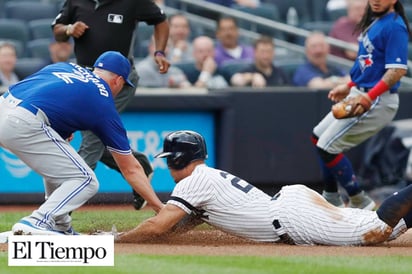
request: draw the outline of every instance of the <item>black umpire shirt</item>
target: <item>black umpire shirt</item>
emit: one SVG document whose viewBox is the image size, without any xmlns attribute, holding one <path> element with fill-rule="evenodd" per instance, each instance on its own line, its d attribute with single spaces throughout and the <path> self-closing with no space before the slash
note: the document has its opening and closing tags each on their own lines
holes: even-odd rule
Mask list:
<svg viewBox="0 0 412 274">
<path fill-rule="evenodd" d="M 166 20 L 166 16 L 162 10 L 151 0 L 67 0 L 52 25 L 59 24 L 73 24 L 77 21 L 82 21 L 89 27 L 81 37 L 75 40 L 75 45 L 74 49 L 77 63 L 86 66 L 92 67 L 99 55 L 108 50 L 113 50 L 121 52 L 124 56 L 128 57 L 134 32 L 137 22 L 145 22 L 150 25 L 154 25 L 162 22 Z"/>
</svg>

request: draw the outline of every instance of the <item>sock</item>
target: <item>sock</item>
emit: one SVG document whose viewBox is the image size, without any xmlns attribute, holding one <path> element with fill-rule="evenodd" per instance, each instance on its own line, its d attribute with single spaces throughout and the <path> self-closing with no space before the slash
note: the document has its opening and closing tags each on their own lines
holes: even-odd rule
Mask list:
<svg viewBox="0 0 412 274">
<path fill-rule="evenodd" d="M 326 167 L 330 169 L 331 173 L 334 174 L 335 178 L 347 192 L 349 196 L 353 196 L 361 192 L 360 188 L 353 171 L 352 165 L 347 157 L 341 153 L 336 156 L 334 160 L 326 164 Z"/>
<path fill-rule="evenodd" d="M 338 192 L 338 186 L 334 176 L 331 172 L 329 168 L 326 167 L 325 163 L 318 153 L 318 161 L 321 168 L 322 175 L 324 184 L 324 190 L 331 193 Z M 312 134 L 311 139 L 312 143 L 316 146 L 318 139 L 318 137 L 314 134 Z"/>
<path fill-rule="evenodd" d="M 383 202 L 377 211 L 376 211 L 379 218 L 392 227 L 395 227 L 401 218 L 403 218 L 408 228 L 412 226 L 412 185 L 410 185 L 397 192 L 396 192 L 386 199 Z"/>
</svg>

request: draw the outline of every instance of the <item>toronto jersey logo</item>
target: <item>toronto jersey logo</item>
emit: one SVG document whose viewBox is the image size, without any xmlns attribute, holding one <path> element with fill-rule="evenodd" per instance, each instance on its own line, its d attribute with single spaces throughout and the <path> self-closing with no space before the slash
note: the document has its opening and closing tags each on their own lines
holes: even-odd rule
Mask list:
<svg viewBox="0 0 412 274">
<path fill-rule="evenodd" d="M 358 58 L 362 71 L 364 71 L 367 67 L 371 67 L 373 65 L 373 61 L 372 54 L 369 54 L 365 55 L 360 55 Z"/>
</svg>

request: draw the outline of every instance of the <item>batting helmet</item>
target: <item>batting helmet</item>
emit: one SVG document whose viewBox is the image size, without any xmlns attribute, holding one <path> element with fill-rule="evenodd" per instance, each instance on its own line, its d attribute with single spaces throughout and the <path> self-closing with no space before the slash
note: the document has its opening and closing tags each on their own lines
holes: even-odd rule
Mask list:
<svg viewBox="0 0 412 274">
<path fill-rule="evenodd" d="M 155 156 L 157 158 L 167 158 L 167 163 L 168 167 L 174 169 L 179 170 L 184 168 L 191 162 L 195 160 L 201 159 L 203 160 L 207 158 L 207 151 L 205 142 L 203 137 L 199 133 L 192 131 L 186 130 L 181 131 L 176 131 L 169 134 L 165 137 L 163 145 L 163 151 Z"/>
</svg>

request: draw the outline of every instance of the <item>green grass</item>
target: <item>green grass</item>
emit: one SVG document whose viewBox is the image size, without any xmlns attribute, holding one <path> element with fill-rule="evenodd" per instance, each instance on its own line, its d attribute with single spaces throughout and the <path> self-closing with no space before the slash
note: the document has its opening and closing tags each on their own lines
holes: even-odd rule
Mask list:
<svg viewBox="0 0 412 274">
<path fill-rule="evenodd" d="M 281 257 L 229 256 L 183 256 L 157 255 L 115 254 L 115 267 L 46 267 L 8 267 L 7 252 L 0 252 L 0 274 L 17 274 L 72 273 L 102 274 L 107 273 L 148 273 L 153 274 L 157 273 L 166 274 L 215 273 L 219 274 L 232 273 L 238 274 L 289 273 L 294 274 L 305 273 L 328 274 L 334 273 L 341 274 L 347 273 L 352 274 L 356 273 L 369 274 L 411 273 L 412 265 L 412 254 L 405 254 L 411 256 L 388 256 L 370 257 L 338 256 L 298 256 Z M 140 222 L 154 214 L 150 211 L 119 210 L 115 211 L 93 211 L 79 211 L 72 214 L 74 227 L 79 231 L 85 233 L 98 229 L 110 230 L 114 223 L 120 232 L 134 227 Z M 22 217 L 31 213 L 27 212 L 6 212 L 0 213 L 0 231 L 10 230 L 11 226 Z M 410 248 L 406 248 L 404 252 L 410 252 Z M 137 251 L 140 246 L 136 245 Z"/>
</svg>

